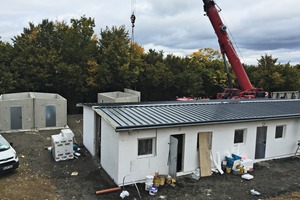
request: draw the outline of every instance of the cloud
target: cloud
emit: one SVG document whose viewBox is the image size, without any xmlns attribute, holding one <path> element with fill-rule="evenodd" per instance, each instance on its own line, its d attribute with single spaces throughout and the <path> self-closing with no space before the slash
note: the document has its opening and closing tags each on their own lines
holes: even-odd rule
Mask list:
<svg viewBox="0 0 300 200">
<path fill-rule="evenodd" d="M 59 1 L 47 0 L 40 1 L 36 0 L 3 0 L 0 15 L 0 35 L 2 41 L 10 41 L 11 38 L 21 33 L 24 27 L 28 27 L 28 22 L 40 23 L 44 19 L 64 21 L 68 23 L 71 18 L 79 18 L 84 15 L 95 19 L 96 26 L 95 33 L 99 34 L 101 29 L 108 27 L 125 25 L 126 29 L 131 33 L 131 28 L 130 15 L 133 10 L 137 18 L 134 30 L 134 38 L 137 43 L 145 47 L 152 47 L 158 51 L 162 50 L 179 55 L 185 56 L 201 48 L 208 48 L 219 49 L 218 40 L 210 23 L 208 18 L 204 16 L 203 3 L 201 0 L 191 0 L 187 1 L 177 0 L 112 0 L 108 1 L 88 0 L 84 1 L 78 0 L 61 0 Z M 300 13 L 299 11 L 300 1 L 296 0 L 275 1 L 271 0 L 258 1 L 248 0 L 238 1 L 214 0 L 222 10 L 219 14 L 221 15 L 223 21 L 229 29 L 234 46 L 245 55 L 244 60 L 249 64 L 257 64 L 257 60 L 262 54 L 269 53 L 274 56 L 278 56 L 278 60 L 289 61 L 294 64 L 299 64 L 299 59 L 296 55 L 300 49 Z M 135 2 L 134 7 L 131 2 Z"/>
</svg>

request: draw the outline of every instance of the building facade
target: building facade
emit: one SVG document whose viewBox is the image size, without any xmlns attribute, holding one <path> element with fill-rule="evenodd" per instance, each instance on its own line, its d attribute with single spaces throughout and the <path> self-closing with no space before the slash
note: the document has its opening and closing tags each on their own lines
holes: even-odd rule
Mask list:
<svg viewBox="0 0 300 200">
<path fill-rule="evenodd" d="M 97 125 L 91 125 L 97 118 L 101 119 L 98 126 L 100 133 L 100 161 L 102 166 L 111 177 L 119 185 L 123 185 L 123 177 L 130 176 L 137 182 L 144 181 L 146 175 L 152 175 L 156 172 L 178 176 L 192 173 L 199 166 L 201 173 L 209 175 L 212 169 L 216 168 L 216 163 L 233 153 L 257 162 L 267 160 L 292 156 L 297 148 L 297 142 L 300 137 L 300 100 L 227 100 L 225 101 L 162 102 L 158 103 L 116 104 L 90 105 L 84 106 L 84 120 L 88 120 L 84 125 L 84 133 L 90 137 L 95 133 Z M 124 184 L 131 184 L 131 180 L 127 179 Z"/>
</svg>

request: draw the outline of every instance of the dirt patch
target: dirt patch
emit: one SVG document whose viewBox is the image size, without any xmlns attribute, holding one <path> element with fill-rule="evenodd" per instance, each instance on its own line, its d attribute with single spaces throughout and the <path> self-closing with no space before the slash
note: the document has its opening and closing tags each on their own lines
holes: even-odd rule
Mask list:
<svg viewBox="0 0 300 200">
<path fill-rule="evenodd" d="M 20 167 L 14 172 L 0 176 L 0 195 L 1 199 L 48 199 L 54 200 L 67 199 L 121 199 L 119 196 L 121 191 L 98 195 L 94 193 L 99 190 L 116 187 L 114 183 L 100 166 L 100 162 L 98 158 L 92 157 L 82 145 L 82 115 L 72 115 L 68 117 L 68 124 L 75 134 L 75 140 L 81 148 L 81 156 L 77 159 L 55 162 L 51 154 L 46 147 L 50 146 L 51 142 L 50 138 L 52 134 L 58 134 L 60 130 L 34 132 L 10 133 L 2 134 L 11 142 L 18 153 L 20 161 Z M 242 199 L 271 199 L 275 200 L 292 199 L 300 199 L 300 178 L 299 174 L 300 164 L 300 159 L 287 158 L 258 163 L 255 165 L 252 174 L 255 178 L 249 181 L 243 180 L 239 175 L 227 174 L 222 175 L 218 174 L 196 180 L 190 175 L 179 177 L 175 187 L 168 185 L 159 188 L 157 196 L 150 196 L 145 190 L 145 184 L 137 184 L 138 191 L 134 185 L 124 187 L 131 195 L 124 199 L 139 199 L 140 195 L 144 199 Z M 250 194 L 250 189 L 254 189 L 262 194 L 258 197 L 255 197 Z M 76 176 L 73 172 L 79 173 Z"/>
</svg>

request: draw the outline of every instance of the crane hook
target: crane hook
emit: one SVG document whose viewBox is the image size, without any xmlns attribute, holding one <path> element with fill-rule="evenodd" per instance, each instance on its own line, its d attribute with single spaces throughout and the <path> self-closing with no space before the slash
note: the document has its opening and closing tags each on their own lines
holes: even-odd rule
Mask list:
<svg viewBox="0 0 300 200">
<path fill-rule="evenodd" d="M 136 26 L 134 25 L 136 18 L 134 14 L 135 13 L 133 13 L 130 18 L 131 19 L 132 27 Z"/>
</svg>

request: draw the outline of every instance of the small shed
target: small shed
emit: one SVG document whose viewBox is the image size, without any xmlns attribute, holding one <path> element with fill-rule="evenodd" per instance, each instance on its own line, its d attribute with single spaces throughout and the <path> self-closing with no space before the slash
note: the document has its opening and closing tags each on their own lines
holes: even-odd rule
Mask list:
<svg viewBox="0 0 300 200">
<path fill-rule="evenodd" d="M 141 100 L 141 93 L 138 91 L 133 90 L 124 88 L 124 92 L 116 91 L 114 92 L 98 93 L 98 103 L 111 103 L 128 102 L 140 102 Z"/>
<path fill-rule="evenodd" d="M 96 116 L 96 113 L 92 110 L 92 106 L 104 103 L 133 103 L 140 102 L 141 100 L 141 92 L 134 90 L 124 88 L 124 92 L 116 91 L 112 92 L 98 93 L 98 103 L 80 104 L 76 105 L 79 107 L 84 107 L 83 118 L 85 119 L 83 122 L 83 126 L 86 127 L 86 131 L 90 133 L 91 134 L 84 134 L 83 137 L 83 143 L 84 145 L 91 154 L 93 156 L 95 156 L 98 152 L 99 154 L 100 146 L 98 139 L 96 139 L 100 137 L 99 127 L 100 123 L 100 117 Z"/>
<path fill-rule="evenodd" d="M 102 118 L 99 127 L 101 135 L 100 158 L 101 165 L 105 170 L 118 185 L 122 185 L 124 177 L 131 175 L 132 179 L 126 179 L 123 184 L 131 184 L 132 180 L 144 182 L 147 175 L 152 175 L 156 172 L 163 174 L 170 174 L 174 177 L 192 173 L 195 169 L 200 168 L 201 176 L 210 175 L 211 169 L 215 168 L 215 161 L 233 153 L 247 158 L 255 162 L 292 156 L 296 151 L 298 139 L 300 138 L 300 100 L 215 100 L 205 101 L 177 102 L 163 102 L 120 104 L 87 104 L 84 108 L 84 121 L 88 120 L 84 125 L 84 135 L 92 135 L 97 131 L 95 123 L 97 117 Z"/>
<path fill-rule="evenodd" d="M 0 131 L 23 130 L 59 128 L 65 127 L 67 124 L 67 100 L 58 94 L 49 93 L 25 92 L 24 93 L 20 93 L 2 94 L 0 97 Z"/>
</svg>

